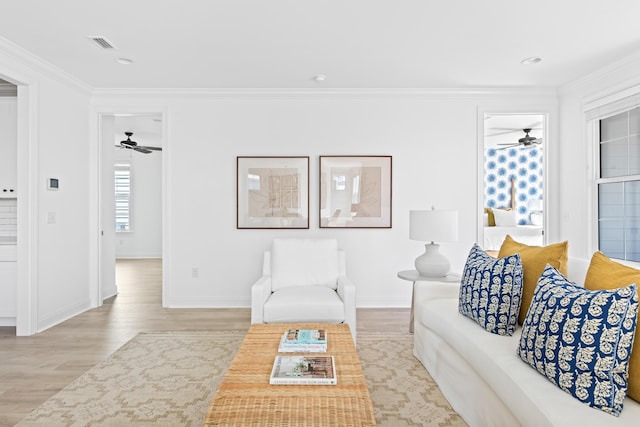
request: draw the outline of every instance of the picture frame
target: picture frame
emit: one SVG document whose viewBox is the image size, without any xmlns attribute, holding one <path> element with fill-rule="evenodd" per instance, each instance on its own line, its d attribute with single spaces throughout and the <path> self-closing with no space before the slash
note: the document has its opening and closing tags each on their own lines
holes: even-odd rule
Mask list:
<svg viewBox="0 0 640 427">
<path fill-rule="evenodd" d="M 281 157 L 259 156 L 255 157 L 243 156 L 237 156 L 237 229 L 309 229 L 309 156 L 285 156 Z"/>
<path fill-rule="evenodd" d="M 319 228 L 392 228 L 392 156 L 382 155 L 361 156 L 357 155 L 342 156 L 324 155 L 319 157 L 319 187 Z"/>
</svg>

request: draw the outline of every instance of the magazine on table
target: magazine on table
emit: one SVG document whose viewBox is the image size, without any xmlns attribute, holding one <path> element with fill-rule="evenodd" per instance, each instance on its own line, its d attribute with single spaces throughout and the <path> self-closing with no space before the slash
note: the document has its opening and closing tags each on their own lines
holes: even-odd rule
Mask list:
<svg viewBox="0 0 640 427">
<path fill-rule="evenodd" d="M 327 335 L 326 330 L 322 329 L 289 329 L 285 334 L 286 342 L 289 344 L 326 344 L 327 340 Z"/>
<path fill-rule="evenodd" d="M 278 352 L 285 353 L 297 352 L 310 353 L 325 353 L 327 350 L 327 346 L 326 342 L 322 344 L 323 343 L 311 343 L 307 344 L 301 343 L 291 343 L 287 342 L 286 334 L 282 336 L 278 349 Z"/>
<path fill-rule="evenodd" d="M 270 377 L 270 384 L 275 385 L 337 385 L 337 380 L 335 366 L 335 361 L 333 356 L 318 355 L 308 356 L 285 356 L 279 355 L 275 357 L 274 363 Z"/>
</svg>

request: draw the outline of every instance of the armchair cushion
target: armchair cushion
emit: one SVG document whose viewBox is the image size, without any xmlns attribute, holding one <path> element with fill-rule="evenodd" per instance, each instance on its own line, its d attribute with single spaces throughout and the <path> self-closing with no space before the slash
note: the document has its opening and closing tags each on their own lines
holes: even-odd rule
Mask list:
<svg viewBox="0 0 640 427">
<path fill-rule="evenodd" d="M 263 306 L 264 322 L 269 323 L 289 323 L 298 322 L 304 318 L 304 322 L 333 323 L 340 323 L 345 321 L 345 308 L 343 302 L 334 290 L 326 286 L 294 286 L 281 289 L 273 293 Z"/>
<path fill-rule="evenodd" d="M 336 239 L 274 239 L 272 247 L 271 260 L 272 291 L 277 291 L 288 287 L 321 285 L 335 290 L 337 286 L 338 271 L 338 248 Z"/>
</svg>

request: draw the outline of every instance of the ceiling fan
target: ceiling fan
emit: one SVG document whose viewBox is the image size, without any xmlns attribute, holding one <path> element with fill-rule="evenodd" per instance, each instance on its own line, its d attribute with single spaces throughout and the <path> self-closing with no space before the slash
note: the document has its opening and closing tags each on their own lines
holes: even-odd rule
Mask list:
<svg viewBox="0 0 640 427">
<path fill-rule="evenodd" d="M 131 136 L 133 136 L 133 132 L 125 132 L 127 139 L 120 142 L 120 144 L 115 146 L 119 148 L 130 149 L 146 154 L 148 154 L 154 151 L 162 151 L 162 147 L 146 146 L 141 146 L 136 142 L 131 140 Z"/>
<path fill-rule="evenodd" d="M 506 146 L 499 149 L 521 146 L 526 147 L 530 147 L 533 145 L 537 145 L 542 143 L 542 138 L 538 138 L 528 135 L 532 131 L 531 127 L 522 129 L 525 134 L 525 136 L 519 139 L 517 143 L 502 143 L 497 145 L 502 145 Z"/>
</svg>

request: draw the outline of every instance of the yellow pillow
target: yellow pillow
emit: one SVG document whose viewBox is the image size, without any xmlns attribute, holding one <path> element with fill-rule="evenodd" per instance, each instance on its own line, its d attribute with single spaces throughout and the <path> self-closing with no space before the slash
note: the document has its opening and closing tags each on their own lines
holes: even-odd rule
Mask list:
<svg viewBox="0 0 640 427">
<path fill-rule="evenodd" d="M 534 291 L 537 285 L 538 280 L 548 263 L 563 274 L 567 276 L 568 250 L 568 243 L 567 241 L 546 246 L 530 246 L 516 241 L 509 235 L 507 235 L 498 253 L 498 258 L 502 258 L 516 253 L 520 254 L 523 270 L 523 283 L 522 300 L 518 318 L 519 325 L 523 323 L 532 300 Z"/>
<path fill-rule="evenodd" d="M 483 213 L 487 213 L 488 217 L 488 226 L 494 226 L 496 225 L 495 221 L 495 217 L 492 208 L 485 208 Z"/>
<path fill-rule="evenodd" d="M 591 262 L 586 275 L 584 287 L 590 290 L 609 290 L 618 288 L 629 285 L 634 283 L 640 287 L 640 270 L 626 266 L 612 260 L 600 252 L 595 252 L 592 257 Z M 628 388 L 627 395 L 631 398 L 640 402 L 640 332 L 639 323 L 636 327 L 635 337 L 629 361 L 628 380 Z"/>
</svg>

